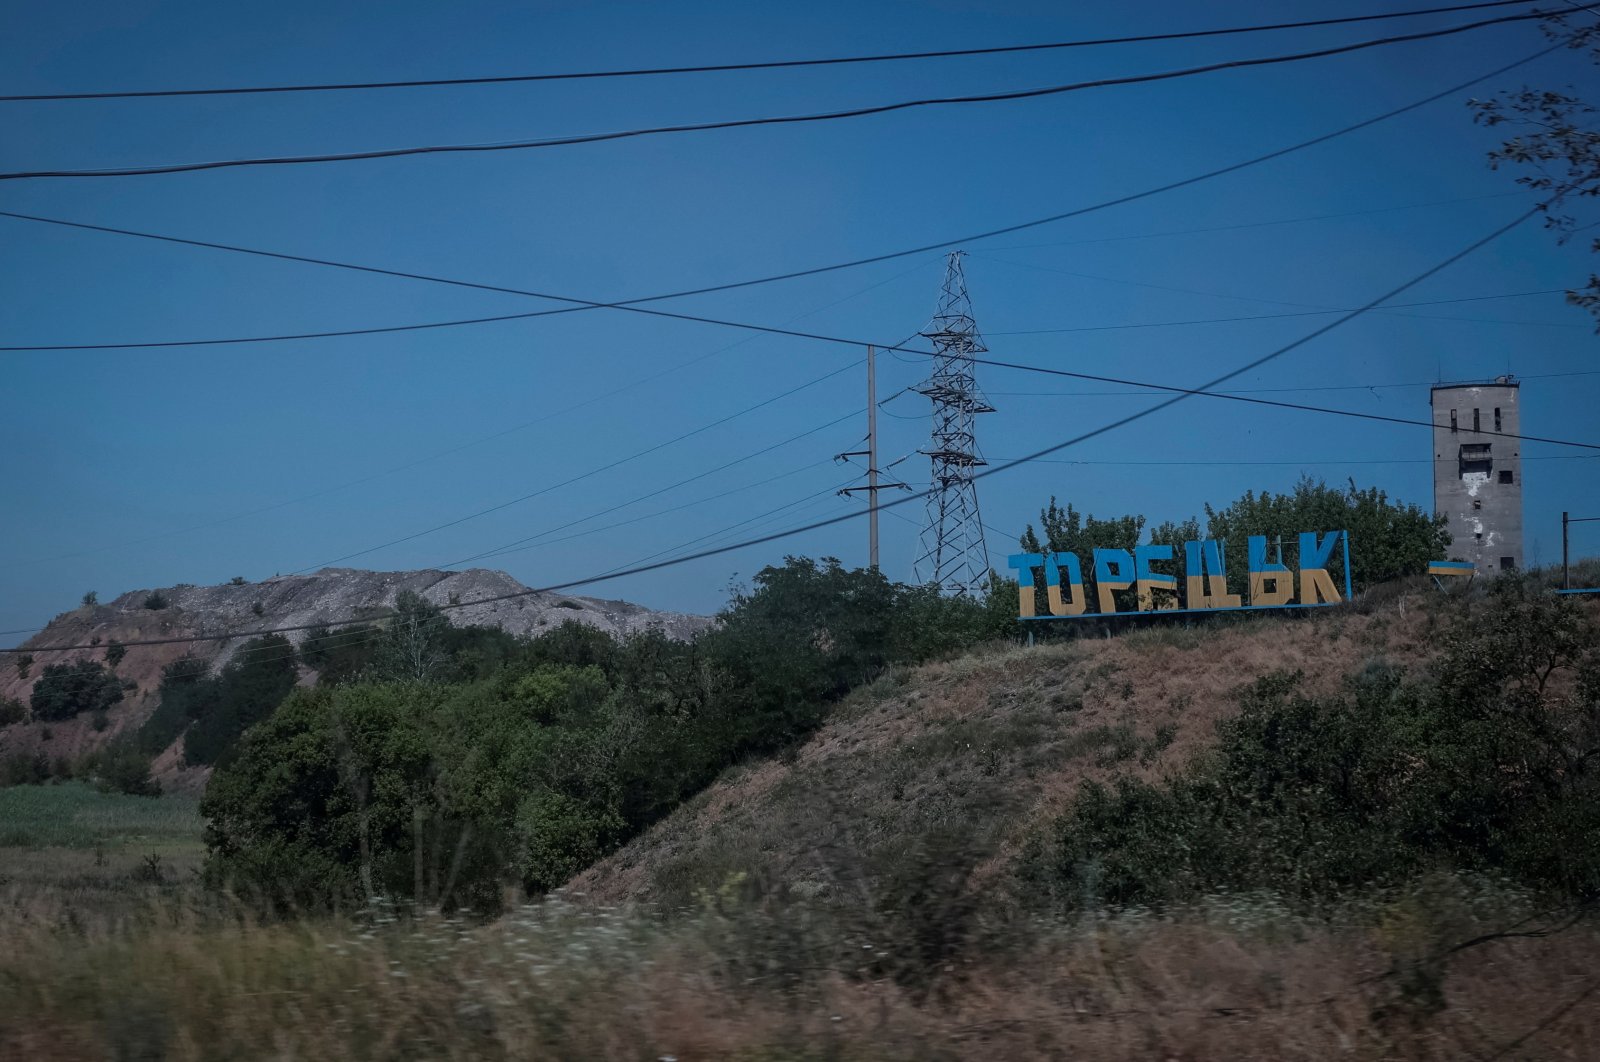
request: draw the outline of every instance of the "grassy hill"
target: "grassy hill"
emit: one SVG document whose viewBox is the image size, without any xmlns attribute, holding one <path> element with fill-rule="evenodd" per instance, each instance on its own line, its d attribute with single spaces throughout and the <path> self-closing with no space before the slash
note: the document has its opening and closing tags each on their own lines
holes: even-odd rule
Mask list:
<svg viewBox="0 0 1600 1062">
<path fill-rule="evenodd" d="M 569 887 L 602 904 L 641 901 L 679 905 L 740 875 L 748 888 L 844 897 L 925 852 L 960 853 L 979 884 L 1004 884 L 1029 836 L 1064 808 L 1083 781 L 1131 775 L 1152 778 L 1187 762 L 1214 742 L 1217 722 L 1237 711 L 1239 690 L 1275 670 L 1298 669 L 1308 692 L 1332 692 L 1351 674 L 1377 662 L 1415 669 L 1429 656 L 1429 636 L 1439 622 L 1436 599 L 1417 588 L 1360 611 L 1345 609 L 1284 619 L 1251 617 L 1191 628 L 1167 626 L 1029 648 L 991 648 L 955 660 L 893 670 L 840 705 L 816 734 L 793 754 L 737 767 L 642 836 L 577 877 Z"/>
<path fill-rule="evenodd" d="M 0 810 L 27 817 L 46 804 L 60 822 L 10 837 L 43 870 L 0 885 L 10 916 L 0 921 L 0 1058 L 515 1058 L 840 1060 L 1037 1058 L 1328 1059 L 1587 1058 L 1600 1036 L 1599 936 L 1588 904 L 1446 860 L 1392 885 L 1352 888 L 1311 905 L 1266 889 L 1213 890 L 1169 906 L 1039 903 L 1040 853 L 1096 783 L 1169 782 L 1222 759 L 1252 708 L 1245 690 L 1267 675 L 1296 669 L 1302 701 L 1359 710 L 1351 680 L 1382 679 L 1381 690 L 1445 691 L 1450 726 L 1458 716 L 1444 665 L 1485 651 L 1485 677 L 1549 649 L 1548 640 L 1511 640 L 1555 600 L 1547 595 L 1474 603 L 1396 584 L 1353 605 L 1289 618 L 1213 617 L 1204 626 L 1150 626 L 1034 647 L 992 646 L 918 666 L 894 666 L 829 707 L 806 739 L 747 759 L 540 902 L 511 902 L 493 919 L 382 903 L 364 911 L 268 916 L 176 877 L 142 882 L 138 863 L 112 874 L 122 893 L 63 892 L 45 864 L 68 852 L 78 875 L 118 815 L 145 836 L 116 849 L 123 860 L 154 844 L 193 845 L 192 805 L 98 796 L 71 785 L 16 791 Z M 1594 708 L 1589 671 L 1539 671 L 1540 704 Z M 1427 777 L 1426 734 L 1417 730 L 1418 758 L 1388 780 L 1395 795 Z M 1594 663 L 1593 628 L 1571 625 L 1580 638 L 1565 649 Z M 1521 607 L 1520 627 L 1497 627 L 1496 607 Z"/>
</svg>

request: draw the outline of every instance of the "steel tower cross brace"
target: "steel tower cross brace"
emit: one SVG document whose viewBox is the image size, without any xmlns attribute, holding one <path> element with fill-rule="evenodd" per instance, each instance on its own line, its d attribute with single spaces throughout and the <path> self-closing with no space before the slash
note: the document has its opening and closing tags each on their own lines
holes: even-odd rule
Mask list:
<svg viewBox="0 0 1600 1062">
<path fill-rule="evenodd" d="M 975 431 L 976 415 L 995 411 L 976 386 L 974 355 L 987 351 L 974 320 L 962 265 L 963 251 L 953 251 L 949 256 L 938 308 L 927 331 L 921 334 L 935 346 L 934 370 L 929 378 L 915 389 L 932 401 L 932 431 L 930 447 L 922 452 L 931 458 L 932 471 L 920 554 L 915 566 L 916 579 L 952 595 L 975 595 L 984 592 L 990 572 L 973 471 L 985 463 L 978 450 Z"/>
</svg>

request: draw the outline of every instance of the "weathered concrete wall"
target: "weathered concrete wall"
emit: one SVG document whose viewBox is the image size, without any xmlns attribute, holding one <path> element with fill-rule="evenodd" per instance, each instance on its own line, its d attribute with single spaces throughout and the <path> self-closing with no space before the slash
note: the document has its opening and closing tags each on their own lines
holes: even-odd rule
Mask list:
<svg viewBox="0 0 1600 1062">
<path fill-rule="evenodd" d="M 1482 574 L 1523 567 L 1523 518 L 1520 440 L 1495 433 L 1520 434 L 1519 385 L 1504 379 L 1487 384 L 1440 385 L 1432 389 L 1434 460 L 1434 512 L 1447 516 L 1452 540 L 1449 557 L 1473 562 Z"/>
</svg>

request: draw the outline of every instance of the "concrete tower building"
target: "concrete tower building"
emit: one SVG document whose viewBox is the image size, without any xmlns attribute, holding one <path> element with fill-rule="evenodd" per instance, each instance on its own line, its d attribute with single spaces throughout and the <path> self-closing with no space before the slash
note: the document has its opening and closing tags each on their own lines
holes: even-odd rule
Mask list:
<svg viewBox="0 0 1600 1062">
<path fill-rule="evenodd" d="M 1452 540 L 1449 557 L 1473 562 L 1480 573 L 1494 574 L 1523 568 L 1523 518 L 1520 440 L 1496 433 L 1520 434 L 1519 384 L 1509 375 L 1484 383 L 1442 384 L 1432 388 L 1435 514 L 1446 516 Z"/>
</svg>

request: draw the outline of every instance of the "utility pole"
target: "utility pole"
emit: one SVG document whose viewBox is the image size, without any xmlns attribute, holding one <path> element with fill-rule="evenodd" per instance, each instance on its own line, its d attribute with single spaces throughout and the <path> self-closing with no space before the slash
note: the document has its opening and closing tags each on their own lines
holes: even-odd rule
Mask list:
<svg viewBox="0 0 1600 1062">
<path fill-rule="evenodd" d="M 875 385 L 875 347 L 869 344 L 866 349 L 867 404 L 867 450 L 836 455 L 838 460 L 863 455 L 868 461 L 866 486 L 844 488 L 838 492 L 845 497 L 864 490 L 869 496 L 869 564 L 874 571 L 880 568 L 879 538 L 879 490 L 890 488 L 910 489 L 905 483 L 880 484 L 877 427 L 877 407 Z"/>
</svg>

